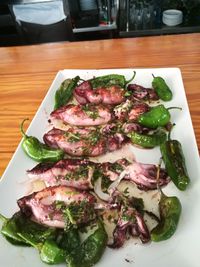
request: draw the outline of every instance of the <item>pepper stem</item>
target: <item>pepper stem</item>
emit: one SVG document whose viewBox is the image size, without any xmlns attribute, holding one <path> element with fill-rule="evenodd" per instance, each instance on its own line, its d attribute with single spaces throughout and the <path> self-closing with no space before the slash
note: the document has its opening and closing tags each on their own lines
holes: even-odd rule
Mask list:
<svg viewBox="0 0 200 267">
<path fill-rule="evenodd" d="M 126 81 L 125 85 L 126 85 L 132 81 L 135 77 L 136 76 L 136 72 L 135 70 L 131 79 Z"/>
<path fill-rule="evenodd" d="M 170 141 L 171 139 L 171 134 L 173 127 L 177 124 L 173 123 L 171 128 L 169 132 L 167 140 Z"/>
<path fill-rule="evenodd" d="M 22 135 L 24 138 L 28 135 L 26 135 L 23 128 L 24 124 L 25 121 L 29 120 L 29 118 L 25 118 L 20 125 L 20 130 L 22 134 Z"/>
<path fill-rule="evenodd" d="M 168 110 L 175 109 L 182 110 L 182 108 L 180 107 L 170 107 L 166 109 Z"/>
<path fill-rule="evenodd" d="M 154 74 L 152 74 L 153 78 L 155 78 Z"/>
<path fill-rule="evenodd" d="M 161 157 L 158 164 L 157 169 L 156 177 L 157 185 L 157 189 L 161 195 L 165 195 L 164 194 L 161 189 L 159 184 L 160 172 L 162 160 L 162 157 Z"/>
<path fill-rule="evenodd" d="M 6 222 L 7 220 L 7 218 L 1 214 L 0 215 L 0 219 L 2 222 Z"/>
</svg>

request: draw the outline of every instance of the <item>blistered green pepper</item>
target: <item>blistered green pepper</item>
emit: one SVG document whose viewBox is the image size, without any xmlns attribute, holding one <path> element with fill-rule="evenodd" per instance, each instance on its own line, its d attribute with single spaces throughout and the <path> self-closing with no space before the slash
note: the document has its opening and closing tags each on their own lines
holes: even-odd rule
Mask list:
<svg viewBox="0 0 200 267">
<path fill-rule="evenodd" d="M 165 193 L 161 192 L 161 198 L 159 202 L 160 221 L 156 227 L 151 231 L 151 240 L 155 242 L 159 242 L 162 241 L 169 239 L 175 232 L 176 231 L 179 220 L 181 213 L 182 208 L 181 204 L 179 200 L 176 196 L 169 197 L 163 194 Z"/>
<path fill-rule="evenodd" d="M 80 246 L 81 242 L 78 230 L 76 229 L 71 228 L 70 231 L 60 230 L 57 235 L 56 238 L 47 239 L 43 245 L 41 250 L 40 253 L 40 257 L 43 262 L 50 264 L 56 264 L 60 263 L 65 262 L 66 255 L 70 253 L 79 246 Z"/>
<path fill-rule="evenodd" d="M 134 72 L 133 76 L 130 80 L 126 80 L 124 75 L 115 74 L 111 74 L 97 77 L 94 78 L 89 80 L 92 85 L 93 88 L 101 87 L 105 87 L 114 85 L 118 85 L 122 87 L 123 88 L 125 88 L 127 84 L 131 82 L 134 78 L 136 74 L 136 72 Z"/>
<path fill-rule="evenodd" d="M 166 83 L 164 79 L 163 78 L 158 76 L 159 77 L 155 77 L 153 74 L 153 77 L 152 86 L 158 95 L 161 100 L 165 101 L 169 101 L 171 100 L 173 96 L 172 92 L 169 87 Z"/>
<path fill-rule="evenodd" d="M 74 88 L 76 87 L 81 77 L 77 76 L 75 78 L 71 79 L 67 79 L 63 82 L 62 83 L 58 90 L 56 91 L 55 96 L 55 102 L 54 109 L 57 109 L 67 104 L 67 103 L 71 98 L 72 97 Z"/>
<path fill-rule="evenodd" d="M 19 213 L 15 213 L 12 218 L 9 219 L 4 217 L 4 216 L 0 214 L 0 218 L 3 222 L 3 224 L 1 230 L 2 235 L 11 243 L 15 245 L 21 245 L 28 246 L 29 244 L 18 235 L 19 229 L 18 222 L 20 218 L 18 217 L 20 216 Z"/>
<path fill-rule="evenodd" d="M 12 217 L 8 219 L 6 218 L 4 219 L 5 221 L 2 227 L 1 232 L 4 236 L 9 238 L 9 240 L 17 241 L 22 244 L 26 245 L 30 245 L 38 249 L 40 249 L 46 239 L 55 235 L 55 228 L 49 228 L 32 221 L 20 212 L 16 212 Z"/>
<path fill-rule="evenodd" d="M 186 190 L 187 187 L 190 182 L 190 179 L 187 170 L 185 162 L 185 158 L 183 152 L 182 147 L 180 142 L 176 140 L 167 140 L 167 141 L 161 144 L 160 148 L 162 156 L 165 166 L 167 172 L 178 189 L 182 190 L 182 191 Z"/>
<path fill-rule="evenodd" d="M 132 143 L 140 146 L 146 148 L 153 148 L 160 145 L 161 144 L 166 141 L 167 137 L 166 132 L 160 129 L 151 134 L 142 134 L 135 132 L 131 132 L 127 134 L 127 135 L 130 139 Z"/>
<path fill-rule="evenodd" d="M 68 265 L 66 266 L 71 267 L 90 267 L 92 266 L 99 261 L 106 247 L 108 237 L 103 225 L 101 221 L 100 223 L 99 221 L 97 230 L 92 234 L 78 247 L 69 254 L 67 255 L 66 260 Z"/>
<path fill-rule="evenodd" d="M 41 251 L 40 252 L 40 257 L 42 261 L 48 264 L 54 264 L 63 263 L 65 260 L 65 251 L 62 249 L 58 247 L 57 243 L 53 240 L 49 239 L 51 240 L 46 240 L 42 247 Z"/>
<path fill-rule="evenodd" d="M 21 132 L 23 136 L 22 147 L 24 151 L 29 157 L 38 162 L 56 162 L 64 158 L 64 151 L 60 149 L 54 149 L 49 147 L 45 144 L 41 143 L 37 138 L 32 136 L 28 136 L 24 133 L 23 126 L 24 122 L 28 119 L 25 119 L 21 124 Z"/>
<path fill-rule="evenodd" d="M 144 113 L 139 116 L 138 121 L 140 124 L 146 127 L 152 128 L 153 129 L 167 125 L 170 121 L 171 116 L 167 108 L 163 107 L 165 106 L 161 104 L 162 105 L 154 106 L 156 107 L 151 107 L 150 111 Z"/>
</svg>

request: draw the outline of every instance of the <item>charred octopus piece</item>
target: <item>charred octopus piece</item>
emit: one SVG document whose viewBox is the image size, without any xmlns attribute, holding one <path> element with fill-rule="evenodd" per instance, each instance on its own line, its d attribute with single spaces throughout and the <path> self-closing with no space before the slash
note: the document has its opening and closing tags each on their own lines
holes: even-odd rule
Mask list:
<svg viewBox="0 0 200 267">
<path fill-rule="evenodd" d="M 133 99 L 137 100 L 141 100 L 154 101 L 158 100 L 159 98 L 155 90 L 151 88 L 146 88 L 140 85 L 136 84 L 129 84 L 127 88 L 127 90 L 131 91 Z"/>
<path fill-rule="evenodd" d="M 58 162 L 54 164 L 41 163 L 37 165 L 32 169 L 27 171 L 29 177 L 33 179 L 39 179 L 45 182 L 46 186 L 50 186 L 63 185 L 72 187 L 80 189 L 87 190 L 93 187 L 91 182 L 96 164 L 92 162 L 87 160 L 77 159 L 65 159 Z"/>
<path fill-rule="evenodd" d="M 65 123 L 77 126 L 92 126 L 103 125 L 111 121 L 112 117 L 112 114 L 109 108 L 102 105 L 95 105 L 87 104 L 82 106 L 80 105 L 69 104 L 56 110 L 51 113 L 51 117 L 62 121 Z"/>
<path fill-rule="evenodd" d="M 107 87 L 100 87 L 93 89 L 91 84 L 89 81 L 85 81 L 75 88 L 74 92 L 74 96 L 79 103 L 82 104 L 92 103 L 95 104 L 101 104 L 101 103 L 109 105 L 116 105 L 121 103 L 124 99 L 124 93 L 125 95 L 124 89 L 119 86 L 115 85 L 114 85 Z"/>
<path fill-rule="evenodd" d="M 119 105 L 114 108 L 114 112 L 115 118 L 121 121 L 137 121 L 137 118 L 142 114 L 148 111 L 149 111 L 150 107 L 145 103 L 141 102 L 137 102 L 133 103 L 132 101 L 128 100 L 126 100 L 126 101 Z"/>
<path fill-rule="evenodd" d="M 148 164 L 138 163 L 136 161 L 125 167 L 124 172 L 124 179 L 129 181 L 135 183 L 139 189 L 147 191 L 148 190 L 153 190 L 157 188 L 157 178 L 156 180 L 157 172 L 157 166 L 152 164 Z M 159 186 L 163 186 L 169 183 L 170 180 L 165 170 L 161 168 L 160 173 Z"/>
<path fill-rule="evenodd" d="M 135 237 L 139 237 L 142 242 L 142 243 L 146 243 L 150 241 L 150 234 L 143 217 L 136 209 L 130 207 L 122 206 L 121 209 L 119 218 L 115 230 L 114 228 L 113 237 L 113 243 L 109 245 L 109 247 L 114 248 L 118 248 L 122 247 L 125 241 L 131 236 Z"/>
<path fill-rule="evenodd" d="M 87 192 L 77 190 L 71 187 L 63 186 L 55 186 L 46 188 L 39 192 L 34 193 L 28 196 L 23 197 L 17 201 L 19 207 L 22 212 L 33 220 L 39 223 L 47 226 L 60 228 L 69 227 L 72 225 L 78 225 L 87 223 L 92 220 L 96 217 L 94 210 L 94 205 L 96 201 L 95 197 Z"/>
<path fill-rule="evenodd" d="M 87 128 L 70 128 L 66 131 L 54 128 L 53 129 L 46 133 L 43 138 L 45 143 L 51 147 L 59 148 L 63 149 L 66 153 L 72 156 L 97 156 L 105 153 L 106 151 L 106 141 L 104 137 L 98 132 L 98 130 Z"/>
<path fill-rule="evenodd" d="M 144 164 L 136 162 L 135 161 L 131 163 L 125 159 L 121 159 L 113 163 L 107 162 L 101 163 L 95 163 L 90 161 L 78 159 L 66 159 L 62 160 L 55 164 L 40 164 L 31 170 L 27 171 L 30 178 L 40 179 L 44 181 L 47 186 L 60 185 L 58 184 L 70 186 L 81 189 L 89 189 L 93 188 L 93 185 L 96 180 L 101 177 L 102 183 L 108 187 L 114 189 L 116 188 L 122 179 L 127 180 L 137 185 L 138 188 L 142 190 L 152 190 L 157 188 L 157 179 L 156 181 L 157 167 L 152 164 Z M 168 176 L 164 169 L 160 169 L 160 174 L 159 185 L 161 186 L 166 185 L 170 181 Z"/>
<path fill-rule="evenodd" d="M 148 105 L 144 103 L 143 103 L 138 102 L 134 103 L 132 107 L 129 111 L 128 113 L 128 117 L 129 121 L 136 121 L 140 115 L 148 111 L 149 111 L 150 107 Z"/>
<path fill-rule="evenodd" d="M 126 137 L 119 133 L 107 136 L 107 137 L 102 134 L 98 128 L 89 128 L 91 127 L 83 128 L 71 128 L 66 131 L 54 128 L 44 135 L 43 139 L 45 143 L 51 147 L 63 149 L 66 153 L 72 156 L 96 156 L 104 154 L 109 151 L 113 151 L 121 148 L 123 144 L 126 139 Z"/>
</svg>

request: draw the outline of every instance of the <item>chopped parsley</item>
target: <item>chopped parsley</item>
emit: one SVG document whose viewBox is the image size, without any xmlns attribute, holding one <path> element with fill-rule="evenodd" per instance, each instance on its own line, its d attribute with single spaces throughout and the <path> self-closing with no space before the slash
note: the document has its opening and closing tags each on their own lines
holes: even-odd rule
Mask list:
<svg viewBox="0 0 200 267">
<path fill-rule="evenodd" d="M 133 94 L 129 91 L 126 91 L 124 95 L 127 97 L 131 96 Z"/>
<path fill-rule="evenodd" d="M 93 146 L 97 144 L 101 138 L 101 135 L 99 130 L 97 129 L 93 131 L 91 131 L 91 132 L 88 136 L 87 138 L 84 139 L 88 142 L 88 144 Z"/>
<path fill-rule="evenodd" d="M 99 116 L 98 110 L 94 109 L 94 108 L 93 106 L 91 110 L 91 105 L 90 107 L 87 103 L 85 106 L 82 106 L 82 109 L 88 116 L 94 120 L 98 118 Z"/>
<path fill-rule="evenodd" d="M 57 211 L 61 211 L 63 214 L 64 219 L 65 223 L 65 229 L 70 229 L 72 226 L 76 228 L 78 225 L 92 220 L 95 219 L 96 215 L 93 205 L 94 204 L 89 202 L 85 199 L 81 201 L 77 203 L 78 202 L 73 202 L 69 204 L 68 204 L 63 201 L 56 201 L 54 202 L 54 206 Z"/>
<path fill-rule="evenodd" d="M 124 170 L 123 166 L 116 162 L 114 163 L 110 166 L 109 165 L 110 170 L 116 172 L 120 172 Z"/>
<path fill-rule="evenodd" d="M 86 165 L 80 165 L 79 167 L 71 172 L 70 172 L 65 175 L 65 179 L 68 180 L 79 180 L 80 178 L 84 179 L 83 178 L 87 179 L 88 175 L 88 166 Z"/>
<path fill-rule="evenodd" d="M 67 141 L 73 143 L 81 141 L 82 141 L 86 144 L 82 148 L 83 151 L 86 155 L 90 153 L 90 146 L 93 146 L 97 145 L 100 140 L 101 140 L 102 136 L 99 128 L 92 130 L 87 134 L 89 135 L 82 135 L 78 132 L 73 133 L 71 132 L 65 132 L 64 136 L 65 135 L 68 138 Z"/>
<path fill-rule="evenodd" d="M 129 194 L 129 189 L 128 191 L 129 188 L 127 186 L 123 192 L 127 197 Z"/>
<path fill-rule="evenodd" d="M 66 224 L 67 227 L 71 226 L 69 225 L 77 226 L 80 224 L 93 220 L 96 216 L 95 211 L 93 205 L 86 200 L 83 200 L 79 203 L 75 203 L 75 202 L 68 205 L 63 211 Z"/>
<path fill-rule="evenodd" d="M 94 171 L 92 178 L 92 181 L 91 181 L 93 185 L 94 185 L 97 180 L 101 177 L 102 178 L 102 182 L 101 184 L 103 193 L 104 191 L 105 193 L 112 182 L 109 178 L 109 177 L 105 175 L 101 169 L 97 168 L 95 168 Z"/>
<path fill-rule="evenodd" d="M 77 142 L 81 140 L 81 136 L 79 132 L 74 133 L 70 132 L 65 132 L 64 136 L 65 135 L 67 138 L 68 136 L 68 141 L 72 143 L 75 142 Z"/>
</svg>

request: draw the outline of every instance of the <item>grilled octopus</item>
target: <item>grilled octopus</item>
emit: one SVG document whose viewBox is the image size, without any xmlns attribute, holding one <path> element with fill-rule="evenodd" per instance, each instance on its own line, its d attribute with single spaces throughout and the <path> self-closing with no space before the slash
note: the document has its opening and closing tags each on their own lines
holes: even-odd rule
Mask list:
<svg viewBox="0 0 200 267">
<path fill-rule="evenodd" d="M 131 92 L 131 99 L 136 100 L 153 101 L 155 101 L 159 99 L 159 98 L 156 92 L 153 88 L 146 88 L 140 85 L 136 84 L 129 84 L 127 88 L 127 90 Z"/>
<path fill-rule="evenodd" d="M 119 133 L 111 134 L 107 136 L 103 135 L 98 128 L 89 128 L 91 127 L 83 128 L 75 128 L 71 127 L 66 131 L 54 128 L 45 134 L 43 138 L 44 142 L 49 146 L 55 148 L 60 148 L 65 151 L 68 155 L 75 156 L 89 156 L 93 157 L 101 155 L 114 150 L 120 149 L 127 138 L 123 135 Z"/>
<path fill-rule="evenodd" d="M 146 103 L 142 102 L 133 102 L 129 99 L 114 108 L 114 110 L 113 110 L 115 118 L 121 121 L 137 121 L 138 117 L 142 114 L 148 111 L 149 111 L 150 108 Z"/>
<path fill-rule="evenodd" d="M 93 89 L 91 84 L 89 81 L 85 81 L 82 83 L 74 89 L 74 96 L 78 102 L 78 103 L 83 105 L 88 103 L 99 104 L 116 105 L 121 103 L 124 101 L 125 97 L 124 98 L 125 93 L 124 89 L 119 86 L 115 85 L 108 87 L 100 87 Z"/>
<path fill-rule="evenodd" d="M 108 87 L 103 87 L 93 88 L 90 82 L 91 81 L 84 81 L 74 89 L 74 96 L 78 102 L 78 103 L 83 105 L 88 103 L 99 104 L 101 103 L 111 105 L 115 105 L 119 104 L 123 102 L 125 98 L 125 90 L 119 86 L 115 85 Z M 156 92 L 153 88 L 147 88 L 137 84 L 129 84 L 127 88 L 127 89 L 130 93 L 130 99 L 136 101 L 134 100 L 141 101 L 141 100 L 148 101 L 155 101 L 159 99 L 159 98 Z"/>
<path fill-rule="evenodd" d="M 148 242 L 150 239 L 149 231 L 140 212 L 134 208 L 123 204 L 115 203 L 115 198 L 112 204 L 108 205 L 102 204 L 98 205 L 97 200 L 93 195 L 85 191 L 80 191 L 74 188 L 60 185 L 60 186 L 49 187 L 24 197 L 20 198 L 17 202 L 21 212 L 32 220 L 40 224 L 51 227 L 60 228 L 80 227 L 88 224 L 96 219 L 101 214 L 102 208 L 107 209 L 114 209 L 119 212 L 119 215 L 117 223 L 113 233 L 113 243 L 108 246 L 113 248 L 118 248 L 122 246 L 127 238 L 128 234 L 140 238 L 143 243 Z"/>
<path fill-rule="evenodd" d="M 140 212 L 139 212 L 135 209 L 129 206 L 130 207 L 124 207 L 122 204 L 119 217 L 115 228 L 113 234 L 113 243 L 108 245 L 110 246 L 108 247 L 114 248 L 118 248 L 122 247 L 124 243 L 130 236 L 135 237 L 139 237 L 142 242 L 142 243 L 146 243 L 150 241 L 150 234 L 143 217 Z"/>
<path fill-rule="evenodd" d="M 157 168 L 154 164 L 145 164 L 139 163 L 135 161 L 130 163 L 125 159 L 118 160 L 114 163 L 107 162 L 101 163 L 96 163 L 88 160 L 76 159 L 66 159 L 58 162 L 54 164 L 39 164 L 32 169 L 27 171 L 29 178 L 39 179 L 43 180 L 47 186 L 62 185 L 74 187 L 80 189 L 88 190 L 93 188 L 96 179 L 100 176 L 105 179 L 110 183 L 116 181 L 120 174 L 123 172 L 123 179 L 131 182 L 132 183 L 136 184 L 139 189 L 144 190 L 152 190 L 157 188 L 157 182 L 156 178 Z M 166 173 L 164 169 L 160 169 L 160 174 L 159 185 L 161 186 L 165 185 L 169 183 L 169 178 Z"/>
<path fill-rule="evenodd" d="M 78 126 L 95 126 L 102 125 L 106 124 L 112 120 L 112 114 L 109 108 L 109 107 L 102 105 L 94 105 L 88 104 L 83 106 L 79 105 L 72 104 L 68 104 L 68 105 L 62 107 L 58 109 L 57 109 L 50 114 L 51 118 L 60 120 L 67 124 Z"/>
<path fill-rule="evenodd" d="M 80 105 L 70 104 L 60 108 L 52 112 L 50 116 L 54 119 L 59 120 L 67 124 L 74 126 L 81 126 L 85 127 L 94 126 L 99 126 L 103 125 L 104 126 L 113 122 L 119 121 L 122 122 L 136 122 L 139 116 L 145 112 L 149 111 L 150 107 L 146 103 L 142 102 L 134 102 L 130 100 L 126 100 L 126 101 L 112 108 L 111 106 L 106 106 L 101 104 L 97 105 L 91 104 Z"/>
<path fill-rule="evenodd" d="M 66 223 L 69 227 L 72 223 L 73 224 L 79 225 L 88 223 L 96 217 L 94 210 L 94 206 L 96 199 L 94 196 L 87 192 L 76 189 L 71 187 L 63 186 L 55 186 L 53 187 L 49 187 L 42 190 L 21 198 L 17 202 L 19 207 L 22 213 L 29 217 L 33 220 L 41 224 L 52 227 L 61 228 L 66 227 Z M 76 214 L 73 213 L 73 210 L 76 210 Z"/>
</svg>

